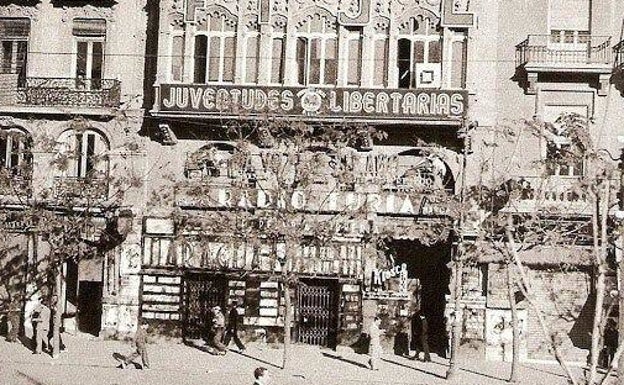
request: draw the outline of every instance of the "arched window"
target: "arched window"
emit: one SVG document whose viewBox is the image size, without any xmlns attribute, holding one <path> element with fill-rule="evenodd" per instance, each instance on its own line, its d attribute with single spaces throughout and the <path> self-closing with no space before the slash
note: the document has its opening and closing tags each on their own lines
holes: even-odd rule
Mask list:
<svg viewBox="0 0 624 385">
<path fill-rule="evenodd" d="M 216 12 L 206 15 L 206 21 L 200 25 L 206 29 L 198 31 L 195 37 L 194 58 L 194 83 L 200 83 L 216 82 L 219 83 L 230 83 L 234 81 L 236 49 L 236 20 L 232 17 L 224 13 Z"/>
<path fill-rule="evenodd" d="M 10 129 L 0 131 L 0 145 L 1 167 L 7 169 L 13 175 L 22 175 L 27 171 L 29 171 L 32 161 L 31 146 L 32 148 L 32 139 L 27 133 L 17 128 L 8 128 Z"/>
<path fill-rule="evenodd" d="M 397 54 L 397 63 L 399 71 L 399 75 L 398 82 L 399 88 L 440 88 L 440 82 L 441 63 L 442 55 L 442 41 L 437 20 L 427 16 L 419 15 L 416 17 L 412 17 L 399 25 L 399 34 Z"/>
<path fill-rule="evenodd" d="M 297 80 L 300 85 L 335 85 L 337 78 L 337 70 L 338 66 L 337 59 L 337 31 L 335 18 L 325 15 L 316 14 L 312 17 L 306 19 L 298 25 L 296 34 L 297 40 L 296 46 L 297 72 Z"/>
<path fill-rule="evenodd" d="M 98 132 L 93 130 L 70 130 L 63 133 L 58 140 L 59 146 L 58 156 L 61 161 L 61 170 L 64 175 L 70 177 L 96 179 L 101 179 L 107 177 L 109 164 L 108 157 L 109 144 L 105 137 Z"/>
<path fill-rule="evenodd" d="M 283 17 L 274 17 L 271 27 L 271 63 L 270 67 L 271 71 L 270 76 L 270 84 L 284 84 L 284 66 L 286 54 L 285 55 L 286 39 L 286 19 Z"/>
<path fill-rule="evenodd" d="M 374 33 L 372 37 L 374 53 L 373 59 L 372 74 L 373 86 L 378 87 L 388 87 L 388 73 L 389 51 L 389 20 L 384 18 L 382 19 L 378 19 L 374 24 Z"/>
<path fill-rule="evenodd" d="M 245 27 L 245 71 L 244 81 L 247 83 L 258 83 L 260 52 L 260 37 L 258 23 L 254 20 L 250 20 Z"/>
<path fill-rule="evenodd" d="M 226 143 L 213 143 L 201 148 L 188 156 L 185 167 L 185 175 L 188 179 L 195 180 L 200 180 L 208 178 L 215 178 L 231 184 L 231 180 L 238 180 L 247 185 L 255 185 L 256 181 L 256 174 L 249 155 Z"/>
</svg>

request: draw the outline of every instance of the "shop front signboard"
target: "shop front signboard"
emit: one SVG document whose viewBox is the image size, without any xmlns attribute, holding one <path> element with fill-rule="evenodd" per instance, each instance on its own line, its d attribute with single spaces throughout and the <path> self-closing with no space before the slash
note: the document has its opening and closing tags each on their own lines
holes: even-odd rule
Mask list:
<svg viewBox="0 0 624 385">
<path fill-rule="evenodd" d="M 241 117 L 250 116 L 279 116 L 324 119 L 337 119 L 347 117 L 358 120 L 377 120 L 458 121 L 466 116 L 468 97 L 466 90 L 409 89 L 318 88 L 312 87 L 271 87 L 231 85 L 183 84 L 161 84 L 159 90 L 159 98 L 156 112 L 175 115 L 205 115 Z"/>
</svg>

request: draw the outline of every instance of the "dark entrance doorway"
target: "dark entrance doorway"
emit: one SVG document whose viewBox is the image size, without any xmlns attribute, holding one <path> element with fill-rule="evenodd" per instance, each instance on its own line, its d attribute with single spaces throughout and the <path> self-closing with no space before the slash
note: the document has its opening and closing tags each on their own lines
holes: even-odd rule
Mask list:
<svg viewBox="0 0 624 385">
<path fill-rule="evenodd" d="M 402 240 L 396 240 L 391 243 L 394 250 L 397 266 L 406 262 L 409 278 L 419 278 L 421 284 L 420 301 L 421 310 L 428 319 L 428 340 L 431 351 L 445 358 L 448 345 L 448 337 L 446 327 L 445 311 L 446 305 L 446 295 L 449 294 L 450 270 L 447 266 L 451 256 L 451 243 L 447 242 L 429 246 L 423 245 L 416 241 Z M 420 336 L 417 322 L 413 322 L 411 339 L 413 350 Z"/>
<path fill-rule="evenodd" d="M 208 337 L 209 326 L 211 325 L 212 316 L 210 311 L 213 306 L 219 305 L 225 311 L 227 280 L 222 276 L 218 275 L 196 274 L 189 274 L 184 277 L 184 312 L 183 335 L 185 340 L 200 339 Z"/>
<path fill-rule="evenodd" d="M 102 314 L 102 282 L 96 281 L 79 281 L 78 288 L 78 306 L 79 310 L 78 319 L 78 327 L 79 331 L 92 334 L 98 336 L 100 331 Z"/>
<path fill-rule="evenodd" d="M 337 307 L 338 288 L 338 284 L 336 280 L 306 279 L 301 279 L 297 289 L 297 315 L 296 340 L 300 343 L 323 346 L 332 348 L 336 347 L 338 305 Z"/>
</svg>

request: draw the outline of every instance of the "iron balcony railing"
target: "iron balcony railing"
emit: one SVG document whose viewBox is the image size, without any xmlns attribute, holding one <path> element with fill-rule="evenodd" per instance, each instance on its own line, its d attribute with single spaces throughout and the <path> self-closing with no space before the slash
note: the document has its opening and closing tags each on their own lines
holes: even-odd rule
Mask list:
<svg viewBox="0 0 624 385">
<path fill-rule="evenodd" d="M 96 200 L 103 201 L 108 198 L 108 184 L 106 178 L 93 178 L 69 176 L 54 177 L 54 184 L 55 196 L 59 199 L 67 199 L 88 200 L 92 201 Z"/>
<path fill-rule="evenodd" d="M 624 70 L 624 40 L 622 40 L 613 47 L 614 55 L 614 68 Z"/>
<path fill-rule="evenodd" d="M 528 64 L 557 65 L 585 66 L 590 65 L 599 65 L 610 64 L 612 60 L 611 38 L 604 36 L 580 35 L 565 37 L 563 39 L 558 35 L 529 35 L 526 40 L 516 46 L 516 65 L 520 66 Z"/>
<path fill-rule="evenodd" d="M 0 105 L 13 105 L 55 107 L 74 107 L 117 108 L 120 104 L 121 84 L 119 80 L 113 79 L 56 78 L 30 77 L 19 79 L 17 74 L 0 74 Z"/>
</svg>

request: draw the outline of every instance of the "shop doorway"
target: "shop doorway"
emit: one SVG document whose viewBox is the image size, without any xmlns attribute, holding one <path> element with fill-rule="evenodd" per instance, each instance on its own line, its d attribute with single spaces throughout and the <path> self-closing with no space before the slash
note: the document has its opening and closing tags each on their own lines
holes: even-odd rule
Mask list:
<svg viewBox="0 0 624 385">
<path fill-rule="evenodd" d="M 337 320 L 338 308 L 337 304 L 338 290 L 338 285 L 336 280 L 327 280 L 301 279 L 297 288 L 296 319 L 296 338 L 297 342 L 306 344 L 315 345 L 333 348 L 336 346 L 337 328 Z"/>
<path fill-rule="evenodd" d="M 217 305 L 225 309 L 227 281 L 224 276 L 218 275 L 196 274 L 189 274 L 184 277 L 184 307 L 183 330 L 183 336 L 185 340 L 194 340 L 207 338 L 212 319 L 211 308 Z"/>
<path fill-rule="evenodd" d="M 440 243 L 432 246 L 425 246 L 416 241 L 404 240 L 393 240 L 392 245 L 395 255 L 395 263 L 399 265 L 405 262 L 408 270 L 408 278 L 418 278 L 421 286 L 420 297 L 420 310 L 426 317 L 428 321 L 428 339 L 430 350 L 442 357 L 446 356 L 449 341 L 447 332 L 445 315 L 446 303 L 446 295 L 450 294 L 449 287 L 451 271 L 447 266 L 451 256 L 451 242 Z M 411 337 L 411 348 L 415 349 L 420 337 L 420 329 L 416 320 L 412 318 Z"/>
<path fill-rule="evenodd" d="M 79 331 L 97 336 L 99 335 L 101 325 L 102 311 L 101 298 L 102 300 L 102 282 L 94 281 L 79 281 L 78 288 L 78 309 L 79 307 L 78 327 Z"/>
</svg>

